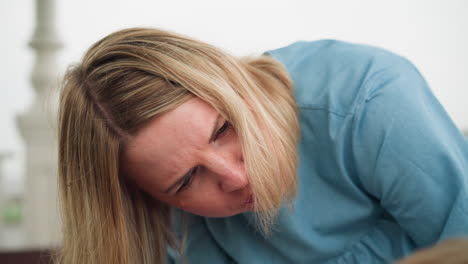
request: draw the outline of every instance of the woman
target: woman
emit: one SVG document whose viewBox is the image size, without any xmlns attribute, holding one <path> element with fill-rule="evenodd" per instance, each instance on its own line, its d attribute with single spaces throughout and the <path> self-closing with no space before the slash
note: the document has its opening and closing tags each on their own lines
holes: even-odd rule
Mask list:
<svg viewBox="0 0 468 264">
<path fill-rule="evenodd" d="M 207 44 L 168 32 L 152 29 L 128 29 L 111 34 L 95 44 L 87 51 L 81 63 L 68 71 L 61 95 L 59 117 L 59 185 L 63 218 L 63 248 L 60 256 L 63 263 L 155 263 L 187 261 L 192 263 L 386 263 L 402 258 L 419 248 L 431 246 L 439 240 L 468 234 L 468 148 L 466 141 L 434 97 L 420 74 L 407 60 L 381 49 L 336 41 L 299 42 L 254 58 L 235 58 Z"/>
</svg>

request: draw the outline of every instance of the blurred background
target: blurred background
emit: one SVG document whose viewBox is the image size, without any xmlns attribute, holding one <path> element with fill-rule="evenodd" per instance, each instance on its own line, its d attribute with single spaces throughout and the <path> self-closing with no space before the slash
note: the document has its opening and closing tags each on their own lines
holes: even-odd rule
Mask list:
<svg viewBox="0 0 468 264">
<path fill-rule="evenodd" d="M 205 0 L 190 1 L 122 0 L 0 0 L 1 48 L 0 73 L 0 264 L 3 256 L 17 256 L 8 260 L 19 263 L 18 256 L 27 251 L 37 252 L 58 246 L 59 223 L 56 212 L 55 169 L 56 165 L 54 119 L 59 79 L 68 65 L 79 61 L 84 51 L 93 43 L 111 32 L 124 28 L 137 26 L 156 27 L 181 33 L 215 45 L 235 55 L 254 55 L 301 40 L 313 40 L 330 38 L 379 46 L 409 58 L 422 72 L 435 94 L 461 131 L 468 131 L 468 1 L 462 0 L 341 0 L 276 0 L 247 0 L 227 1 Z"/>
</svg>

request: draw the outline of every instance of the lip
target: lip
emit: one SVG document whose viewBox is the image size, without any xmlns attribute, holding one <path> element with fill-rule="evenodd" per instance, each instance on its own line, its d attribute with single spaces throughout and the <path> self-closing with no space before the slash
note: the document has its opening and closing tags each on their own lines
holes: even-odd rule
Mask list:
<svg viewBox="0 0 468 264">
<path fill-rule="evenodd" d="M 253 203 L 253 194 L 252 194 L 248 195 L 248 196 L 244 203 L 246 204 L 250 204 Z"/>
</svg>

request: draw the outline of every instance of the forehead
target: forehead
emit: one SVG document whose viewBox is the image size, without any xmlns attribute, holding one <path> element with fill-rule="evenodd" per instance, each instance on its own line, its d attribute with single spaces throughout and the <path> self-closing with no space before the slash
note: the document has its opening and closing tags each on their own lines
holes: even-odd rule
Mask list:
<svg viewBox="0 0 468 264">
<path fill-rule="evenodd" d="M 189 163 L 193 153 L 204 146 L 208 141 L 214 121 L 217 116 L 217 112 L 208 104 L 202 100 L 195 97 L 182 104 L 176 108 L 164 114 L 153 120 L 136 135 L 129 143 L 124 155 L 125 168 L 133 176 L 140 178 L 157 177 L 157 174 L 162 174 L 183 173 L 179 170 Z"/>
<path fill-rule="evenodd" d="M 180 105 L 176 108 L 166 113 L 151 121 L 141 130 L 137 134 L 131 141 L 128 148 L 143 148 L 151 143 L 158 145 L 167 143 L 167 141 L 159 139 L 169 139 L 186 140 L 191 137 L 194 133 L 197 134 L 201 128 L 201 130 L 208 129 L 207 124 L 212 118 L 216 116 L 216 111 L 208 104 L 202 100 L 195 97 Z M 170 142 L 173 144 L 178 142 Z"/>
</svg>

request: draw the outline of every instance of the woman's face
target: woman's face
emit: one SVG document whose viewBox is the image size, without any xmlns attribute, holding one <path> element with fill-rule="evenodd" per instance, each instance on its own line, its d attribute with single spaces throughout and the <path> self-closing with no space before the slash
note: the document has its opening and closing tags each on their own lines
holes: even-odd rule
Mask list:
<svg viewBox="0 0 468 264">
<path fill-rule="evenodd" d="M 166 113 L 152 121 L 133 138 L 123 156 L 123 168 L 137 184 L 141 188 L 154 197 L 168 204 L 198 215 L 210 217 L 227 217 L 253 209 L 251 189 L 244 167 L 243 157 L 237 134 L 230 124 L 219 115 L 215 109 L 200 99 L 195 97 L 186 102 L 170 112 Z"/>
</svg>

